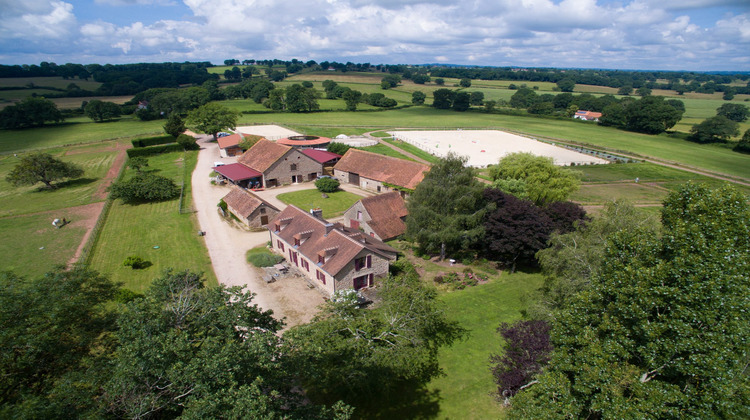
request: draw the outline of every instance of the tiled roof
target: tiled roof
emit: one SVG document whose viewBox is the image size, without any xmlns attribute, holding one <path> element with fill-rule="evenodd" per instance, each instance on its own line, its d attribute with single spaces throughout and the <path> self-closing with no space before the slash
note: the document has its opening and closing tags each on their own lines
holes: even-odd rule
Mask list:
<svg viewBox="0 0 750 420">
<path fill-rule="evenodd" d="M 244 165 L 237 163 L 232 164 L 224 165 L 214 167 L 214 170 L 229 179 L 235 182 L 241 181 L 253 178 L 261 177 L 263 175 L 261 173 Z"/>
<path fill-rule="evenodd" d="M 277 211 L 279 210 L 269 203 L 261 199 L 254 194 L 238 187 L 234 187 L 223 199 L 226 204 L 236 210 L 241 217 L 246 218 L 255 210 L 263 204 Z"/>
<path fill-rule="evenodd" d="M 310 149 L 303 149 L 299 151 L 320 163 L 325 163 L 338 158 L 341 158 L 341 155 L 334 153 L 322 150 Z"/>
<path fill-rule="evenodd" d="M 243 137 L 240 133 L 236 133 L 228 136 L 218 138 L 217 141 L 219 148 L 224 149 L 229 147 L 238 146 Z"/>
<path fill-rule="evenodd" d="M 318 253 L 323 252 L 329 254 L 324 264 L 319 267 L 334 277 L 364 249 L 380 254 L 387 258 L 387 253 L 396 254 L 396 250 L 373 238 L 364 237 L 358 240 L 348 236 L 356 232 L 346 230 L 339 224 L 333 225 L 324 220 L 317 218 L 293 205 L 289 205 L 266 226 L 273 231 L 275 227 L 275 222 L 292 218 L 289 222 L 276 234 L 288 243 L 293 244 L 295 235 L 305 236 L 310 235 L 295 249 L 313 262 L 318 261 Z M 332 256 L 325 250 L 335 250 Z"/>
<path fill-rule="evenodd" d="M 367 222 L 370 227 L 381 239 L 386 240 L 393 238 L 405 232 L 406 226 L 402 218 L 409 214 L 400 193 L 395 191 L 361 199 L 361 202 L 372 220 Z"/>
<path fill-rule="evenodd" d="M 282 157 L 290 150 L 293 148 L 275 143 L 264 138 L 260 140 L 238 158 L 238 162 L 247 166 L 260 172 L 264 172 L 272 165 Z"/>
<path fill-rule="evenodd" d="M 338 163 L 334 167 L 335 170 L 358 173 L 360 176 L 378 181 L 392 184 L 410 189 L 414 189 L 421 182 L 424 177 L 425 172 L 429 171 L 429 166 L 419 163 L 373 153 L 352 148 L 348 150 Z"/>
</svg>

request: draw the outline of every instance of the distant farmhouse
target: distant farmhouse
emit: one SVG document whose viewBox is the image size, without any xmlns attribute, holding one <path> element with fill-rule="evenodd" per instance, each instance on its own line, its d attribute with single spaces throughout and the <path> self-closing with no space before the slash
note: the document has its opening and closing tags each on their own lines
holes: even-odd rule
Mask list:
<svg viewBox="0 0 750 420">
<path fill-rule="evenodd" d="M 340 183 L 349 183 L 371 191 L 380 192 L 386 192 L 396 190 L 404 197 L 420 183 L 430 168 L 428 165 L 355 149 L 349 149 L 334 167 L 334 177 L 339 179 Z"/>
<path fill-rule="evenodd" d="M 406 231 L 405 219 L 408 213 L 405 203 L 399 192 L 393 191 L 359 200 L 344 213 L 344 224 L 353 229 L 360 229 L 366 234 L 383 241 L 389 240 L 397 237 Z"/>
<path fill-rule="evenodd" d="M 310 282 L 330 297 L 337 291 L 348 289 L 360 289 L 374 286 L 375 279 L 387 276 L 390 261 L 397 260 L 397 250 L 370 236 L 356 229 L 347 228 L 340 224 L 333 224 L 323 219 L 319 211 L 312 214 L 304 211 L 293 205 L 289 205 L 268 224 L 273 250 L 284 256 L 288 262 L 308 278 Z"/>
<path fill-rule="evenodd" d="M 267 226 L 269 221 L 278 215 L 280 210 L 271 204 L 263 200 L 256 195 L 248 191 L 235 186 L 231 190 L 222 200 L 226 203 L 228 210 L 243 223 L 249 227 L 254 228 L 259 228 Z"/>
<path fill-rule="evenodd" d="M 589 111 L 583 110 L 577 110 L 573 117 L 575 119 L 579 119 L 587 121 L 596 121 L 598 122 L 602 115 L 602 113 L 598 112 Z"/>
</svg>

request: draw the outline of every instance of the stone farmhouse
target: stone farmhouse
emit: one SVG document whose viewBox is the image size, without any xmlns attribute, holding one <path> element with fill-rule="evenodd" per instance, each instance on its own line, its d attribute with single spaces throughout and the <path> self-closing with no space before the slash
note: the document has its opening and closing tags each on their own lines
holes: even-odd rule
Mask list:
<svg viewBox="0 0 750 420">
<path fill-rule="evenodd" d="M 323 163 L 316 160 L 306 155 L 299 149 L 275 143 L 265 139 L 260 139 L 257 143 L 239 157 L 237 163 L 214 167 L 215 171 L 234 184 L 250 188 L 266 188 L 289 184 L 315 180 L 323 174 Z"/>
<path fill-rule="evenodd" d="M 399 191 L 402 197 L 406 196 L 408 192 L 413 191 L 422 180 L 426 172 L 430 169 L 428 165 L 355 149 L 351 148 L 334 167 L 334 176 L 342 183 L 353 184 L 365 189 L 377 192 Z"/>
<path fill-rule="evenodd" d="M 405 219 L 408 213 L 405 203 L 399 192 L 394 191 L 361 199 L 351 206 L 344 214 L 344 224 L 353 229 L 359 229 L 366 234 L 383 241 L 392 239 L 402 234 L 406 231 Z"/>
<path fill-rule="evenodd" d="M 310 282 L 329 297 L 339 290 L 352 289 L 356 290 L 374 286 L 375 279 L 387 276 L 390 261 L 397 260 L 397 250 L 370 236 L 356 229 L 347 228 L 340 224 L 333 224 L 323 219 L 319 211 L 311 213 L 306 212 L 293 205 L 289 205 L 272 220 L 268 226 L 273 250 L 284 256 L 291 265 L 308 278 Z"/>
<path fill-rule="evenodd" d="M 243 223 L 249 227 L 254 228 L 261 228 L 267 226 L 269 221 L 278 215 L 280 210 L 251 192 L 235 186 L 231 190 L 223 199 L 227 206 L 227 210 L 239 219 Z"/>
</svg>

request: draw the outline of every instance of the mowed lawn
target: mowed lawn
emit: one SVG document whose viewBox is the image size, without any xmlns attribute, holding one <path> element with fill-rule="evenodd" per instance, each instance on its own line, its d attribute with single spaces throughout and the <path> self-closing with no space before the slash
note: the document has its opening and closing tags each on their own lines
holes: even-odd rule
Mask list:
<svg viewBox="0 0 750 420">
<path fill-rule="evenodd" d="M 340 216 L 352 205 L 363 197 L 346 191 L 341 190 L 331 193 L 327 193 L 328 198 L 323 198 L 323 194 L 316 189 L 312 189 L 279 194 L 276 198 L 287 204 L 292 204 L 303 210 L 307 211 L 313 208 L 320 208 L 323 212 L 322 216 L 327 219 Z"/>
<path fill-rule="evenodd" d="M 16 166 L 23 154 L 13 155 L 0 155 L 0 217 L 52 210 L 83 205 L 104 200 L 93 196 L 112 165 L 118 152 L 115 148 L 117 144 L 112 141 L 85 147 L 57 148 L 44 151 L 61 160 L 79 165 L 85 170 L 84 175 L 78 179 L 64 181 L 58 184 L 59 188 L 51 190 L 41 189 L 42 183 L 31 186 L 14 187 L 6 181 L 7 174 Z"/>
<path fill-rule="evenodd" d="M 0 218 L 0 230 L 3 240 L 0 241 L 0 266 L 3 271 L 12 271 L 19 275 L 31 278 L 38 277 L 59 265 L 65 265 L 73 256 L 85 233 L 85 227 L 68 225 L 58 229 L 50 224 L 54 218 L 64 216 L 48 213 L 35 214 Z"/>
<path fill-rule="evenodd" d="M 187 268 L 205 273 L 209 285 L 217 285 L 217 281 L 202 237 L 197 235 L 198 227 L 194 214 L 179 214 L 179 198 L 170 201 L 133 205 L 125 204 L 118 200 L 113 203 L 90 258 L 91 267 L 110 276 L 112 280 L 123 283 L 126 288 L 141 292 L 147 288 L 153 279 L 160 277 L 164 269 L 171 268 L 181 270 Z M 149 157 L 149 170 L 155 170 L 157 174 L 173 178 L 178 185 L 184 178 L 189 186 L 190 176 L 197 162 L 197 152 L 174 152 L 161 155 Z M 150 267 L 137 271 L 121 264 L 129 256 L 138 256 L 152 263 Z M 187 196 L 185 202 L 191 203 L 191 198 Z M 129 172 L 124 177 L 132 176 Z"/>
<path fill-rule="evenodd" d="M 517 273 L 511 274 L 503 272 L 499 279 L 492 280 L 488 283 L 458 291 L 442 294 L 440 300 L 445 304 L 445 311 L 448 317 L 458 322 L 471 333 L 466 340 L 440 350 L 439 361 L 445 375 L 434 380 L 428 385 L 430 391 L 439 392 L 439 411 L 434 418 L 447 419 L 491 419 L 504 417 L 502 405 L 497 402 L 493 394 L 496 390 L 490 369 L 489 356 L 501 352 L 502 340 L 496 329 L 503 322 L 513 322 L 521 318 L 521 298 L 542 285 L 542 278 L 540 274 Z"/>
</svg>

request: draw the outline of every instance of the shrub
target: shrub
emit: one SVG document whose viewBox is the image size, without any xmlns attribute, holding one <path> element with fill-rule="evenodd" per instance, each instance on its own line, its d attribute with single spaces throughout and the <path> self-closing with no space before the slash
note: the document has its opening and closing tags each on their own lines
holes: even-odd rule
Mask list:
<svg viewBox="0 0 750 420">
<path fill-rule="evenodd" d="M 341 155 L 344 155 L 351 147 L 343 143 L 333 142 L 331 142 L 327 147 L 327 151 Z"/>
<path fill-rule="evenodd" d="M 326 193 L 330 193 L 334 192 L 338 190 L 340 185 L 340 180 L 333 178 L 320 178 L 314 182 L 317 189 L 321 192 Z"/>
<path fill-rule="evenodd" d="M 180 191 L 176 184 L 171 179 L 161 176 L 148 173 L 141 173 L 126 181 L 121 181 L 114 184 L 110 187 L 112 199 L 120 198 L 127 203 L 133 203 L 170 200 L 179 196 Z"/>
<path fill-rule="evenodd" d="M 177 137 L 176 142 L 185 150 L 197 150 L 201 147 L 196 143 L 196 139 L 193 137 L 185 134 L 181 134 Z"/>
<path fill-rule="evenodd" d="M 221 198 L 217 206 L 222 209 L 222 210 L 226 212 L 228 209 L 226 202 L 222 199 Z"/>
<path fill-rule="evenodd" d="M 133 269 L 141 269 L 150 266 L 150 262 L 144 260 L 138 256 L 129 256 L 123 261 L 123 266 L 131 267 Z"/>
<path fill-rule="evenodd" d="M 282 256 L 270 253 L 269 251 L 264 252 L 248 253 L 247 257 L 247 261 L 255 266 L 260 268 L 265 267 L 270 267 L 274 265 L 279 263 L 285 259 Z"/>
</svg>

